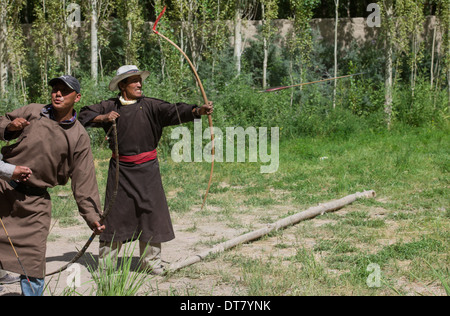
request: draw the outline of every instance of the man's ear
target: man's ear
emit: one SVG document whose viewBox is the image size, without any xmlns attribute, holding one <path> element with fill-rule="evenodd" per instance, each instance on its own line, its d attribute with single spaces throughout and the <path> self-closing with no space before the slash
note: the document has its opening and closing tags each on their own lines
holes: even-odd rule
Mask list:
<svg viewBox="0 0 450 316">
<path fill-rule="evenodd" d="M 81 98 L 81 94 L 79 93 L 78 92 L 75 100 L 75 103 L 79 102 Z"/>
</svg>

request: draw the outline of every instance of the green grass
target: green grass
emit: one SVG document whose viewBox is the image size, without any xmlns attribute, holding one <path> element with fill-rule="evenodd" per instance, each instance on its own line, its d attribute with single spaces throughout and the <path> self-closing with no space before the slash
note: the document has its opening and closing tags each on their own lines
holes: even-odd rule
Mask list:
<svg viewBox="0 0 450 316">
<path fill-rule="evenodd" d="M 450 233 L 449 206 L 449 148 L 450 138 L 447 130 L 431 129 L 410 129 L 399 131 L 362 134 L 343 139 L 307 138 L 283 141 L 280 147 L 280 167 L 278 173 L 267 175 L 258 173 L 258 164 L 217 164 L 215 181 L 210 193 L 208 205 L 226 210 L 230 218 L 238 218 L 244 211 L 246 215 L 252 214 L 263 223 L 286 216 L 321 202 L 334 199 L 371 188 L 377 192 L 377 199 L 359 201 L 345 212 L 325 215 L 321 218 L 331 222 L 317 228 L 312 221 L 300 224 L 289 231 L 299 239 L 312 237 L 314 246 L 298 250 L 295 256 L 280 258 L 262 257 L 258 260 L 241 257 L 232 259 L 235 264 L 240 265 L 244 276 L 243 282 L 250 295 L 281 295 L 304 294 L 310 295 L 349 294 L 376 295 L 432 293 L 431 284 L 447 291 L 450 278 L 448 271 Z M 208 165 L 176 165 L 177 170 L 184 170 L 176 174 L 189 186 L 189 173 L 194 173 L 206 182 Z M 382 271 L 382 286 L 378 288 L 368 288 L 366 281 L 368 277 L 367 267 L 372 262 L 378 264 Z M 273 209 L 284 205 L 288 212 L 270 213 L 271 217 L 260 211 Z M 302 248 L 302 242 L 290 244 L 282 242 L 283 248 Z M 166 176 L 164 180 L 168 190 L 174 189 L 171 178 Z M 193 197 L 179 196 L 196 202 L 191 207 L 198 205 L 198 190 Z M 166 173 L 176 166 L 166 161 Z M 206 210 L 204 215 L 214 217 L 217 211 L 209 215 Z M 172 204 L 172 210 L 177 213 L 176 204 Z M 423 259 L 429 260 L 430 265 L 424 264 Z"/>
<path fill-rule="evenodd" d="M 423 295 L 448 294 L 450 255 L 450 213 L 449 206 L 450 134 L 448 129 L 426 128 L 405 128 L 400 130 L 373 132 L 328 138 L 320 137 L 286 138 L 281 133 L 279 170 L 272 174 L 260 174 L 259 163 L 236 163 L 216 162 L 213 182 L 205 209 L 200 212 L 201 201 L 208 182 L 210 163 L 174 163 L 167 154 L 160 156 L 161 173 L 170 209 L 174 216 L 190 219 L 192 224 L 185 230 L 192 234 L 200 234 L 201 223 L 219 224 L 241 231 L 250 231 L 319 203 L 339 198 L 360 191 L 371 189 L 376 191 L 377 199 L 361 200 L 337 212 L 327 214 L 266 237 L 249 245 L 253 249 L 251 257 L 239 247 L 210 259 L 216 261 L 212 273 L 218 284 L 233 283 L 242 295 Z M 109 150 L 94 149 L 100 190 L 103 198 Z M 72 200 L 62 196 L 53 199 L 54 207 L 62 209 L 60 219 L 70 218 L 76 209 Z M 381 287 L 369 287 L 366 283 L 369 273 L 366 268 L 372 263 L 379 265 L 381 272 Z M 200 245 L 211 247 L 225 240 L 221 238 L 208 236 Z M 232 266 L 234 273 L 216 272 L 222 267 Z M 268 241 L 273 245 L 270 251 L 260 246 Z M 70 192 L 70 188 L 62 188 L 57 191 Z M 195 270 L 191 274 L 209 274 Z"/>
<path fill-rule="evenodd" d="M 400 208 L 432 208 L 436 206 L 445 207 L 448 203 L 448 175 L 450 163 L 448 145 L 450 138 L 446 130 L 411 129 L 405 131 L 381 132 L 377 134 L 369 132 L 344 139 L 316 138 L 311 137 L 285 140 L 281 134 L 279 170 L 273 174 L 259 174 L 259 163 L 237 163 L 215 162 L 215 175 L 208 204 L 223 206 L 230 200 L 226 198 L 232 196 L 234 207 L 238 205 L 269 206 L 288 201 L 297 205 L 309 205 L 353 192 L 369 189 L 374 189 L 390 206 Z M 166 191 L 178 191 L 174 197 L 182 197 L 183 202 L 176 198 L 169 201 L 174 211 L 187 211 L 198 202 L 198 198 L 206 187 L 210 167 L 208 163 L 174 163 L 165 158 L 161 164 L 161 170 Z M 274 191 L 286 192 L 283 196 L 276 196 Z M 243 198 L 236 200 L 235 194 Z M 377 202 L 367 201 L 368 205 Z"/>
<path fill-rule="evenodd" d="M 89 266 L 89 271 L 92 277 L 92 281 L 95 285 L 95 296 L 134 296 L 142 289 L 145 284 L 151 277 L 150 275 L 143 271 L 141 271 L 141 261 L 135 268 L 133 265 L 133 254 L 137 243 L 128 243 L 124 245 L 124 252 L 122 257 L 120 260 L 112 258 L 108 256 L 102 260 L 102 266 L 96 267 Z"/>
</svg>

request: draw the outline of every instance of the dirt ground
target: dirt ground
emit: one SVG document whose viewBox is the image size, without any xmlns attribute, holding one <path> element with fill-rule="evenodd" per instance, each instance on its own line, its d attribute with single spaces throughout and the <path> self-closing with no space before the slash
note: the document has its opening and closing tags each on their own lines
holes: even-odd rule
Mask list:
<svg viewBox="0 0 450 316">
<path fill-rule="evenodd" d="M 174 295 L 178 296 L 191 295 L 202 296 L 206 295 L 223 296 L 234 296 L 247 295 L 247 290 L 241 281 L 242 277 L 242 272 L 240 268 L 232 264 L 232 260 L 226 260 L 219 257 L 196 263 L 168 276 L 150 276 L 144 286 L 139 290 L 138 295 L 164 296 Z M 241 225 L 234 227 L 214 216 L 214 208 L 209 207 L 210 216 L 201 216 L 192 212 L 181 214 L 171 213 L 176 239 L 163 244 L 162 253 L 162 258 L 166 265 L 182 261 L 220 242 L 226 241 L 248 232 L 248 223 L 255 230 L 266 225 L 260 221 L 254 221 L 254 217 L 243 214 L 239 219 Z M 237 247 L 226 252 L 229 257 L 237 255 L 255 259 L 280 257 L 285 258 L 295 255 L 299 244 L 307 248 L 312 249 L 316 243 L 316 239 L 303 236 L 299 242 L 298 225 L 310 225 L 319 230 L 322 225 L 326 225 L 332 220 L 325 218 L 317 217 L 311 220 L 286 228 L 283 232 L 282 237 L 274 236 L 257 240 Z M 70 261 L 83 246 L 89 237 L 91 232 L 79 216 L 79 224 L 68 227 L 62 227 L 57 221 L 52 228 L 47 245 L 47 272 L 52 272 Z M 98 255 L 98 237 L 91 245 L 84 257 L 79 260 L 75 269 L 65 271 L 60 274 L 46 278 L 47 287 L 44 296 L 62 296 L 68 288 L 68 280 L 79 272 L 81 286 L 76 289 L 76 295 L 90 296 L 95 294 L 95 286 L 88 268 L 88 264 L 95 268 Z M 442 288 L 439 284 L 430 284 L 426 285 L 411 283 L 406 280 L 399 280 L 397 285 L 404 289 L 412 295 L 445 295 Z M 0 296 L 16 296 L 21 294 L 20 284 L 4 285 Z M 287 213 L 288 209 L 273 208 L 264 212 L 269 218 L 276 219 L 276 214 Z M 338 211 L 342 215 L 357 210 L 359 206 L 349 205 Z M 386 215 L 384 209 L 374 208 L 371 213 L 374 217 Z M 136 245 L 132 262 L 137 265 L 139 258 L 139 247 Z M 394 221 L 388 225 L 389 229 L 395 230 Z M 279 247 L 280 243 L 294 245 L 290 247 Z M 392 295 L 391 291 L 378 295 Z M 394 242 L 389 239 L 388 244 Z"/>
<path fill-rule="evenodd" d="M 183 272 L 168 276 L 150 276 L 146 284 L 138 294 L 146 295 L 238 295 L 240 290 L 232 285 L 221 284 L 218 288 L 213 271 L 218 266 L 200 262 L 190 267 L 185 268 Z M 172 214 L 173 224 L 176 236 L 175 240 L 162 244 L 162 258 L 165 265 L 184 260 L 189 257 L 201 251 L 210 248 L 211 240 L 227 240 L 240 234 L 240 230 L 232 229 L 220 223 L 212 223 L 196 219 L 195 232 L 192 232 L 193 223 L 191 218 L 187 216 Z M 52 228 L 47 245 L 47 272 L 52 272 L 69 262 L 82 247 L 88 239 L 91 232 L 82 219 L 78 217 L 79 225 L 67 227 L 61 227 L 58 222 Z M 95 286 L 92 281 L 88 266 L 96 267 L 96 261 L 98 257 L 98 238 L 95 239 L 84 256 L 77 261 L 79 265 L 75 268 L 67 270 L 59 274 L 46 278 L 47 287 L 44 296 L 61 296 L 67 287 L 68 280 L 76 274 L 79 267 L 81 279 L 81 287 L 77 288 L 78 293 L 86 296 L 91 295 Z M 19 283 L 10 285 L 4 285 L 0 296 L 18 296 L 21 292 Z M 192 269 L 210 270 L 211 273 L 203 273 L 192 278 L 191 274 Z M 132 263 L 137 265 L 140 255 L 138 245 L 136 245 Z M 120 256 L 124 255 L 122 250 Z"/>
</svg>

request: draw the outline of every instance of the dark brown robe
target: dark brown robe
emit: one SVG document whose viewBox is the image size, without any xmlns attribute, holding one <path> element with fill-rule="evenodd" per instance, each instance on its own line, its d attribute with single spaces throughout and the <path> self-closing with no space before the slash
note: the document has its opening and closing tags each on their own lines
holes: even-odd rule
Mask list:
<svg viewBox="0 0 450 316">
<path fill-rule="evenodd" d="M 100 237 L 100 241 L 128 241 L 140 238 L 139 241 L 158 243 L 170 241 L 175 237 L 160 174 L 158 158 L 141 164 L 120 162 L 119 188 L 115 202 L 105 222 L 106 230 Z M 171 104 L 155 98 L 139 98 L 137 103 L 129 105 L 122 105 L 117 97 L 94 105 L 81 108 L 79 120 L 85 127 L 102 127 L 107 133 L 111 126 L 111 123 L 96 124 L 91 122 L 96 116 L 115 111 L 121 115 L 117 120 L 117 126 L 119 150 L 119 155 L 130 156 L 152 151 L 156 149 L 164 127 L 191 121 L 195 118 L 191 110 L 197 106 L 181 103 Z M 107 206 L 114 190 L 116 165 L 115 159 L 110 159 L 109 170 L 105 201 Z M 110 148 L 114 151 L 113 136 L 111 133 L 110 138 Z"/>
<path fill-rule="evenodd" d="M 2 148 L 2 153 L 6 162 L 16 165 L 22 165 L 28 167 L 34 172 L 26 184 L 36 188 L 51 188 L 58 185 L 66 185 L 70 177 L 73 194 L 80 213 L 91 228 L 95 222 L 100 220 L 101 207 L 89 137 L 86 131 L 78 121 L 62 124 L 51 119 L 42 112 L 44 105 L 40 104 L 31 104 L 0 117 L 0 139 L 7 140 L 18 138 L 14 144 Z M 0 180 L 0 216 L 4 223 L 27 273 L 30 277 L 43 278 L 45 274 L 45 264 L 46 244 L 51 218 L 51 201 L 48 193 L 41 196 L 27 195 L 19 192 L 11 187 L 7 181 Z M 23 274 L 10 244 L 2 228 L 0 226 L 0 267 L 5 270 Z M 22 131 L 5 136 L 7 125 L 13 120 L 20 117 L 26 119 L 31 123 Z"/>
</svg>

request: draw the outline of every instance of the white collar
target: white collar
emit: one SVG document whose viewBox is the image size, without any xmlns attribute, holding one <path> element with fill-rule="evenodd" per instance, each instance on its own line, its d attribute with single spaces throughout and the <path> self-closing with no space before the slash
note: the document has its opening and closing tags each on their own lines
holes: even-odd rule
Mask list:
<svg viewBox="0 0 450 316">
<path fill-rule="evenodd" d="M 137 103 L 137 100 L 133 100 L 129 101 L 125 100 L 122 96 L 119 96 L 119 101 L 120 99 L 121 104 L 125 106 L 125 105 L 129 105 Z"/>
</svg>

